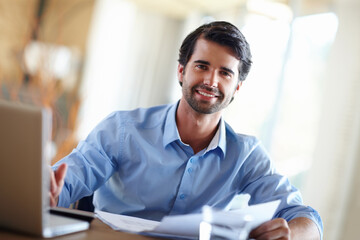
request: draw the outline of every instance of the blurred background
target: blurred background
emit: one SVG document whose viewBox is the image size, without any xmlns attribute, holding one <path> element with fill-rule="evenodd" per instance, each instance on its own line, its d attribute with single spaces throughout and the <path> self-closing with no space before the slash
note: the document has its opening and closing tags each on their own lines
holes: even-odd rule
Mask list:
<svg viewBox="0 0 360 240">
<path fill-rule="evenodd" d="M 0 0 L 0 98 L 15 101 L 50 107 L 53 111 L 53 163 L 68 154 L 89 132 L 98 122 L 113 111 L 130 109 L 176 102 L 182 94 L 176 76 L 178 50 L 184 37 L 201 24 L 216 20 L 230 21 L 241 29 L 249 42 L 253 55 L 253 66 L 239 93 L 224 114 L 225 119 L 238 132 L 258 136 L 266 146 L 280 172 L 290 177 L 292 183 L 302 191 L 305 204 L 310 205 L 319 211 L 324 221 L 324 239 L 358 239 L 357 217 L 360 213 L 360 177 L 357 173 L 360 168 L 360 1 L 355 0 L 94 0 Z"/>
</svg>

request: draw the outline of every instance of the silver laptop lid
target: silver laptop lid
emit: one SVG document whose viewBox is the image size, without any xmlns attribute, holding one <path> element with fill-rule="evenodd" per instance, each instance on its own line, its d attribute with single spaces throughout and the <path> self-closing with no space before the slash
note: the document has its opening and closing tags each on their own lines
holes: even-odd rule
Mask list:
<svg viewBox="0 0 360 240">
<path fill-rule="evenodd" d="M 45 150 L 51 135 L 51 116 L 49 112 L 43 108 L 0 100 L 0 191 L 1 195 L 0 200 L 0 227 L 6 228 L 37 235 L 41 235 L 43 230 L 43 223 L 47 221 L 45 218 L 49 214 L 42 214 L 48 210 L 48 181 L 49 169 L 47 169 L 48 164 L 44 163 L 48 161 Z"/>
</svg>

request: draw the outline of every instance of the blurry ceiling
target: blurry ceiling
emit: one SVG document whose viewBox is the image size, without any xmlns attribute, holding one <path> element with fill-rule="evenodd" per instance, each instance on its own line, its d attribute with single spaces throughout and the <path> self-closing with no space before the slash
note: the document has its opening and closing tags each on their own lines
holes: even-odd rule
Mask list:
<svg viewBox="0 0 360 240">
<path fill-rule="evenodd" d="M 151 9 L 155 11 L 161 12 L 166 15 L 176 18 L 184 18 L 190 14 L 195 13 L 199 13 L 210 14 L 237 8 L 238 9 L 246 5 L 247 0 L 131 0 L 141 7 L 143 7 L 147 9 Z"/>
<path fill-rule="evenodd" d="M 193 13 L 200 13 L 210 15 L 216 13 L 237 9 L 246 8 L 251 11 L 256 11 L 264 12 L 271 15 L 271 11 L 270 4 L 291 8 L 297 7 L 296 14 L 299 15 L 310 14 L 328 11 L 332 0 L 130 0 L 135 3 L 139 6 L 139 7 L 161 13 L 173 18 L 183 19 Z M 255 6 L 259 7 L 259 9 L 253 8 Z"/>
</svg>

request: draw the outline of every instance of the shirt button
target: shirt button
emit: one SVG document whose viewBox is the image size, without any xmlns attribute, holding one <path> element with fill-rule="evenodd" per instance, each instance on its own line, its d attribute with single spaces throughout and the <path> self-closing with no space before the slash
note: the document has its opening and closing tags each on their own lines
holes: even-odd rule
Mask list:
<svg viewBox="0 0 360 240">
<path fill-rule="evenodd" d="M 192 157 L 190 160 L 190 163 L 193 163 L 194 161 Z"/>
<path fill-rule="evenodd" d="M 190 173 L 194 170 L 192 168 L 188 168 L 188 173 Z"/>
<path fill-rule="evenodd" d="M 185 194 L 181 194 L 180 197 L 180 199 L 184 199 L 185 198 Z"/>
</svg>

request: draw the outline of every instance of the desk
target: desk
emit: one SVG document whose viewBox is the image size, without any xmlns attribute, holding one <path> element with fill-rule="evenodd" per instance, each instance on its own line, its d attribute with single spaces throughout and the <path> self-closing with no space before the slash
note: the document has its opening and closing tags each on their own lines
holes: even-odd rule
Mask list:
<svg viewBox="0 0 360 240">
<path fill-rule="evenodd" d="M 158 238 L 148 237 L 140 235 L 127 233 L 113 230 L 108 226 L 99 220 L 95 218 L 91 223 L 89 230 L 81 232 L 65 235 L 50 239 L 59 240 L 114 240 L 112 239 L 121 240 L 149 240 L 160 239 L 164 240 L 164 238 Z M 44 238 L 30 236 L 12 232 L 10 232 L 0 229 L 0 240 L 31 240 L 42 239 Z"/>
</svg>

